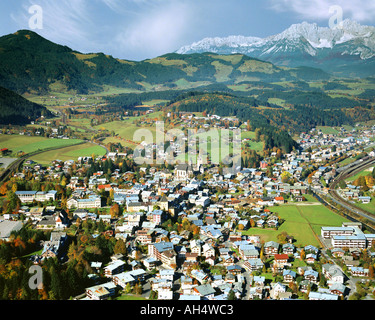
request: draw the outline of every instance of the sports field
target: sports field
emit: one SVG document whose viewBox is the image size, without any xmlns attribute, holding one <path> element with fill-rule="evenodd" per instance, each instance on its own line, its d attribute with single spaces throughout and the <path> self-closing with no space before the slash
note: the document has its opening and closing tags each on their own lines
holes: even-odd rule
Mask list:
<svg viewBox="0 0 375 320">
<path fill-rule="evenodd" d="M 347 223 L 348 220 L 334 213 L 322 205 L 318 204 L 313 205 L 284 205 L 272 207 L 269 208 L 271 212 L 278 213 L 281 219 L 286 220 L 277 230 L 271 229 L 251 228 L 243 233 L 249 235 L 259 235 L 266 242 L 272 240 L 277 242 L 277 235 L 284 231 L 295 238 L 295 245 L 299 246 L 300 245 L 304 246 L 310 244 L 318 247 L 322 247 L 317 237 L 320 234 L 322 226 L 341 226 L 342 222 L 346 221 Z"/>
</svg>

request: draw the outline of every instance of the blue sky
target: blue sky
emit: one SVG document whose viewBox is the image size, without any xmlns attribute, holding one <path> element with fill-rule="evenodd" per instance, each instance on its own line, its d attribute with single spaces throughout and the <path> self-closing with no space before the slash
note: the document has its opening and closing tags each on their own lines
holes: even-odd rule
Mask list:
<svg viewBox="0 0 375 320">
<path fill-rule="evenodd" d="M 141 60 L 158 56 L 178 49 L 183 46 L 207 37 L 238 35 L 264 37 L 280 33 L 294 23 L 299 23 L 304 21 L 317 23 L 327 28 L 332 12 L 328 11 L 331 6 L 340 6 L 343 11 L 343 19 L 349 18 L 366 25 L 375 25 L 375 0 L 221 0 L 11 0 L 0 0 L 0 35 L 5 35 L 21 29 L 30 29 L 29 21 L 32 16 L 28 9 L 33 5 L 38 5 L 43 11 L 43 28 L 33 31 L 54 42 L 68 46 L 75 50 L 85 53 L 94 52 L 103 52 L 118 58 L 133 60 Z"/>
</svg>

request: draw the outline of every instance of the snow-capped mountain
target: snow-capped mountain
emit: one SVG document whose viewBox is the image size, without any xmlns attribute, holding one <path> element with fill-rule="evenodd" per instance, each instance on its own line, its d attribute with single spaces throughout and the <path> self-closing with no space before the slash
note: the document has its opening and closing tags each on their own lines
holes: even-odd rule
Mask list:
<svg viewBox="0 0 375 320">
<path fill-rule="evenodd" d="M 320 27 L 315 23 L 311 24 L 306 22 L 299 24 L 295 24 L 286 30 L 279 34 L 264 38 L 237 36 L 231 36 L 224 38 L 206 38 L 200 41 L 181 48 L 176 52 L 182 54 L 210 52 L 220 54 L 228 54 L 239 53 L 244 54 L 281 65 L 294 67 L 303 65 L 328 69 L 332 72 L 342 73 L 348 71 L 353 74 L 353 67 L 371 64 L 375 66 L 375 37 L 375 27 L 369 26 L 363 26 L 358 23 L 351 20 L 344 20 L 340 26 L 333 29 L 326 27 Z M 359 68 L 364 72 L 367 68 Z M 374 74 L 374 68 L 370 72 Z"/>
</svg>

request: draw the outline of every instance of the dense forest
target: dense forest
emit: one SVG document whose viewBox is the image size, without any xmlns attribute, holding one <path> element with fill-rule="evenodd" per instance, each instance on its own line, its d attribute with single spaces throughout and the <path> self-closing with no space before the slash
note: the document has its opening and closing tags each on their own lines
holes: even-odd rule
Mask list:
<svg viewBox="0 0 375 320">
<path fill-rule="evenodd" d="M 49 117 L 53 117 L 52 113 L 42 106 L 31 102 L 28 100 L 11 91 L 4 88 L 0 87 L 0 124 L 5 125 L 11 124 L 16 125 L 23 125 L 28 124 L 33 121 L 42 116 Z"/>
<path fill-rule="evenodd" d="M 267 117 L 261 114 L 261 108 L 259 108 L 257 100 L 251 97 L 237 97 L 229 94 L 217 93 L 213 93 L 209 94 L 205 93 L 197 93 L 191 92 L 182 95 L 176 99 L 172 100 L 168 106 L 173 111 L 198 112 L 206 112 L 210 114 L 214 114 L 225 117 L 228 116 L 236 116 L 240 121 L 250 123 L 252 130 L 260 129 L 260 134 L 264 136 L 265 149 L 282 148 L 285 152 L 289 152 L 299 146 L 284 129 L 282 130 L 271 125 Z"/>
<path fill-rule="evenodd" d="M 267 102 L 269 98 L 276 98 L 284 100 L 286 104 L 295 105 L 302 105 L 314 107 L 319 107 L 323 109 L 332 109 L 351 108 L 359 106 L 364 106 L 369 103 L 366 101 L 355 101 L 351 99 L 347 98 L 332 98 L 327 94 L 323 92 L 315 91 L 311 92 L 299 91 L 286 91 L 282 92 L 278 91 L 268 91 L 258 96 L 258 100 L 262 102 Z"/>
</svg>

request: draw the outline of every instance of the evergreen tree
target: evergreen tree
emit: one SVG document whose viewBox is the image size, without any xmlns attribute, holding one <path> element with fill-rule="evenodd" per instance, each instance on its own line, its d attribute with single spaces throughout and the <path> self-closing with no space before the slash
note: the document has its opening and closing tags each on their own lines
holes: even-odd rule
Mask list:
<svg viewBox="0 0 375 320">
<path fill-rule="evenodd" d="M 60 272 L 57 271 L 55 267 L 52 267 L 49 272 L 51 276 L 51 290 L 52 294 L 51 296 L 54 300 L 58 300 L 63 299 L 63 288 L 61 279 Z"/>
</svg>

